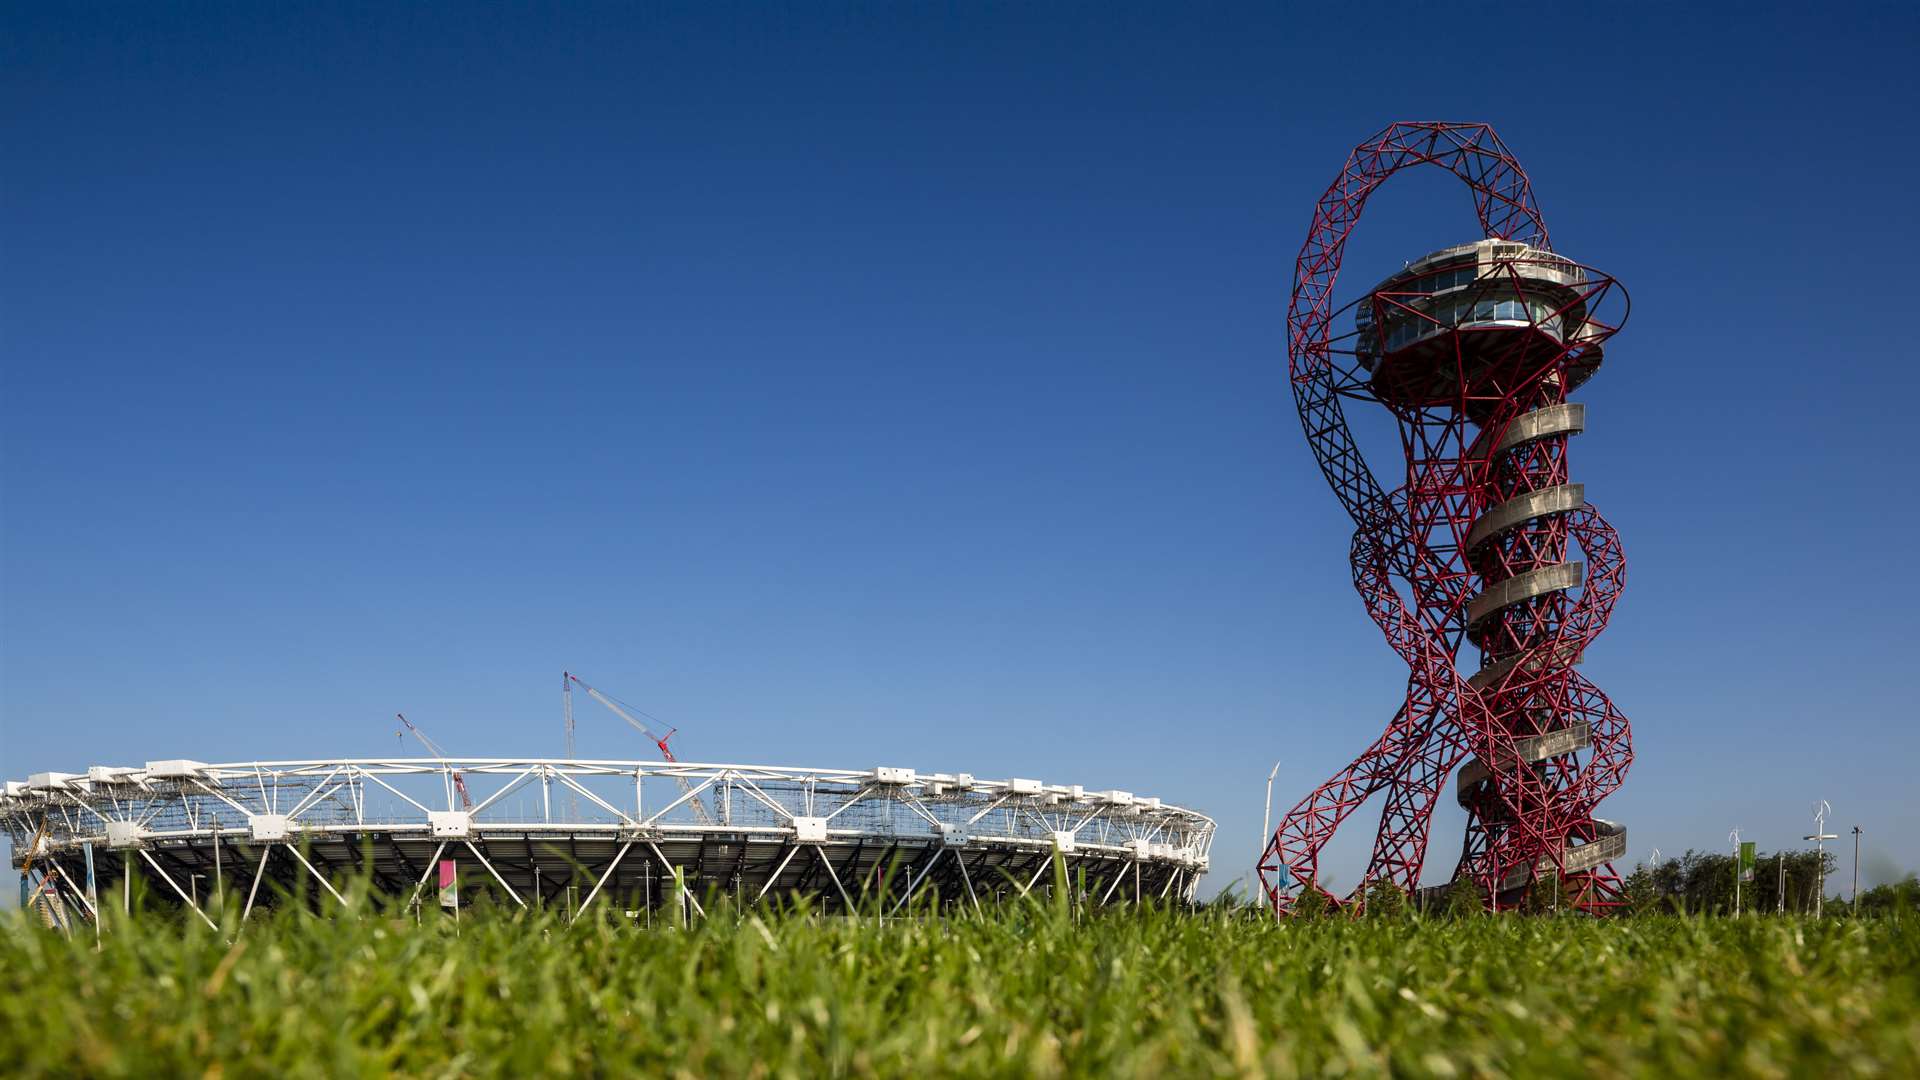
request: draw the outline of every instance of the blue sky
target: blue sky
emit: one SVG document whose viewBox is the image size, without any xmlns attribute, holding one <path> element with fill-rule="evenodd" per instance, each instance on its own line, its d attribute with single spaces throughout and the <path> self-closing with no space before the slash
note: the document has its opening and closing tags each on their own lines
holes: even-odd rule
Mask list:
<svg viewBox="0 0 1920 1080">
<path fill-rule="evenodd" d="M 1559 249 L 1624 281 L 1634 312 L 1593 383 L 1573 471 L 1623 535 L 1630 588 L 1584 668 L 1635 721 L 1636 767 L 1604 812 L 1628 824 L 1633 854 L 1721 846 L 1735 824 L 1766 848 L 1798 838 L 1816 796 L 1867 831 L 1866 875 L 1920 866 L 1913 692 L 1915 376 L 1909 339 L 1919 19 L 1910 7 L 1655 9 L 1294 11 L 1270 6 L 293 7 L 289 5 L 15 6 L 0 44 L 0 516 L 0 775 L 177 757 L 223 760 L 393 753 L 396 708 L 457 754 L 559 754 L 563 667 L 679 725 L 683 758 L 867 768 L 880 763 L 1126 788 L 1198 807 L 1219 819 L 1215 884 L 1242 873 L 1256 849 L 1263 777 L 1278 756 L 1277 814 L 1366 745 L 1394 710 L 1405 676 L 1347 583 L 1348 524 L 1311 462 L 1283 379 L 1285 294 L 1314 201 L 1357 141 L 1395 118 L 1491 121 L 1529 169 Z M 1422 252 L 1473 237 L 1471 206 L 1456 183 L 1414 175 L 1376 197 L 1347 256 L 1349 290 Z M 581 754 L 643 757 L 647 749 L 610 715 L 581 712 Z M 1356 877 L 1371 827 L 1356 820 L 1332 862 L 1336 882 Z M 1438 824 L 1427 876 L 1445 877 L 1459 848 L 1457 810 Z"/>
</svg>

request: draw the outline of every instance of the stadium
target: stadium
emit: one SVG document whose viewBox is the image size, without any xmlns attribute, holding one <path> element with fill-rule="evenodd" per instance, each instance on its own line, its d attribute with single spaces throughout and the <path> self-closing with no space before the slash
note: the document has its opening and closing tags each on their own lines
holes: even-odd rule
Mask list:
<svg viewBox="0 0 1920 1080">
<path fill-rule="evenodd" d="M 1191 899 L 1207 864 L 1215 822 L 1201 814 L 1129 792 L 891 767 L 851 770 L 661 761 L 434 757 L 243 762 L 151 761 L 140 767 L 93 766 L 80 773 L 47 772 L 4 784 L 0 812 L 19 870 L 38 883 L 29 901 L 51 919 L 86 918 L 103 905 L 132 905 L 135 892 L 211 920 L 215 903 L 251 914 L 259 907 L 295 902 L 322 909 L 345 900 L 348 880 L 363 877 L 378 891 L 416 905 L 558 907 L 572 915 L 603 906 L 640 918 L 702 916 L 715 904 L 781 903 L 803 895 L 822 913 L 896 913 L 908 907 L 958 911 L 1053 888 L 1056 851 L 1077 897 L 1091 904 Z"/>
</svg>

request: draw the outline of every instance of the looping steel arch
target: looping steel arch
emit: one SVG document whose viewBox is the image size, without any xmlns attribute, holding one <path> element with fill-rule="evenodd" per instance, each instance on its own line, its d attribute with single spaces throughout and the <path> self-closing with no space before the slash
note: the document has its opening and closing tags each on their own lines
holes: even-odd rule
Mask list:
<svg viewBox="0 0 1920 1080">
<path fill-rule="evenodd" d="M 1354 147 L 1340 175 L 1318 201 L 1308 236 L 1297 259 L 1288 318 L 1289 367 L 1295 400 L 1309 442 L 1324 475 L 1356 524 L 1383 523 L 1380 509 L 1387 501 L 1347 427 L 1328 356 L 1334 292 L 1346 244 L 1371 194 L 1398 171 L 1428 165 L 1448 170 L 1469 186 L 1484 236 L 1522 241 L 1538 249 L 1551 250 L 1546 225 L 1536 206 L 1527 176 L 1490 126 L 1480 123 L 1396 122 Z"/>
<path fill-rule="evenodd" d="M 1618 786 L 1632 757 L 1626 721 L 1599 690 L 1571 669 L 1605 624 L 1625 578 L 1618 536 L 1566 476 L 1566 439 L 1584 425 L 1584 410 L 1565 396 L 1598 365 L 1601 342 L 1618 328 L 1591 314 L 1610 293 L 1624 299 L 1613 280 L 1579 267 L 1581 325 L 1528 313 L 1519 326 L 1535 349 L 1557 332 L 1549 354 L 1469 407 L 1464 359 L 1457 402 L 1384 400 L 1335 364 L 1334 292 L 1345 247 L 1370 195 L 1395 172 L 1423 165 L 1446 169 L 1468 185 L 1484 237 L 1518 243 L 1533 260 L 1551 258 L 1555 271 L 1575 265 L 1552 255 L 1546 227 L 1518 161 L 1486 124 L 1400 122 L 1358 145 L 1318 204 L 1296 267 L 1288 324 L 1290 381 L 1307 439 L 1329 484 L 1356 526 L 1351 556 L 1355 585 L 1375 622 L 1411 669 L 1405 700 L 1388 728 L 1361 756 L 1294 807 L 1270 839 L 1259 870 L 1270 902 L 1284 912 L 1306 888 L 1326 893 L 1317 882 L 1320 852 L 1342 822 L 1373 795 L 1387 799 L 1366 875 L 1349 896 L 1356 901 L 1375 880 L 1417 889 L 1434 808 L 1448 776 L 1462 764 L 1458 797 L 1471 818 L 1458 875 L 1474 879 L 1496 904 L 1517 902 L 1539 875 L 1567 883 L 1569 903 L 1603 910 L 1617 891 L 1608 857 L 1624 844 L 1624 830 L 1592 815 L 1598 801 Z M 1398 418 L 1407 457 L 1405 485 L 1388 491 L 1370 469 L 1346 420 L 1342 397 L 1382 401 Z M 1489 660 L 1476 673 L 1462 673 L 1456 657 L 1471 640 Z M 1487 349 L 1488 336 L 1470 345 L 1457 326 L 1447 328 L 1452 349 Z"/>
</svg>

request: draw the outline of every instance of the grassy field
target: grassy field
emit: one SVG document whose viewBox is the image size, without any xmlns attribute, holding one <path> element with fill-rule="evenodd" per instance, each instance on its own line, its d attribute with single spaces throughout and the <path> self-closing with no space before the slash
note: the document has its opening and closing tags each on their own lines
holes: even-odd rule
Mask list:
<svg viewBox="0 0 1920 1080">
<path fill-rule="evenodd" d="M 1915 920 L 1685 919 L 1470 918 L 1458 921 L 1323 921 L 1284 925 L 1215 913 L 1115 912 L 1080 920 L 1048 907 L 1026 906 L 977 920 L 874 923 L 785 916 L 720 918 L 684 931 L 470 912 L 459 925 L 368 916 L 332 920 L 291 913 L 222 933 L 156 916 L 108 928 L 102 947 L 38 930 L 10 911 L 0 926 L 0 1059 L 11 1076 L 564 1074 L 635 1073 L 693 1076 L 983 1075 L 1270 1076 L 1341 1074 L 1920 1075 L 1920 929 Z"/>
</svg>

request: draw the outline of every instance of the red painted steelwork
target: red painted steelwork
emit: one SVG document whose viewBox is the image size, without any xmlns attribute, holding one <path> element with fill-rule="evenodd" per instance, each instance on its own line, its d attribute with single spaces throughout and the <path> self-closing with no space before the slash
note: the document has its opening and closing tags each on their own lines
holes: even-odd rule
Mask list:
<svg viewBox="0 0 1920 1080">
<path fill-rule="evenodd" d="M 1469 760 L 1457 796 L 1470 818 L 1457 878 L 1471 878 L 1498 907 L 1517 905 L 1536 887 L 1579 909 L 1602 912 L 1618 898 L 1618 880 L 1604 856 L 1625 844 L 1620 828 L 1593 815 L 1600 800 L 1620 785 L 1632 757 L 1627 720 L 1574 666 L 1605 625 L 1624 581 L 1624 561 L 1615 532 L 1568 479 L 1567 442 L 1584 420 L 1567 421 L 1566 394 L 1593 373 L 1626 308 L 1624 291 L 1610 278 L 1553 254 L 1526 175 L 1488 125 L 1396 122 L 1357 147 L 1319 204 L 1297 264 L 1288 324 L 1291 382 L 1305 432 L 1322 471 L 1357 527 L 1350 553 L 1354 582 L 1371 616 L 1411 669 L 1404 701 L 1383 734 L 1354 761 L 1291 809 L 1270 838 L 1259 868 L 1268 901 L 1284 914 L 1311 888 L 1338 905 L 1357 906 L 1372 882 L 1389 881 L 1410 892 L 1418 887 L 1434 809 L 1450 774 Z M 1464 307 L 1438 318 L 1424 261 L 1366 296 L 1356 330 L 1336 334 L 1333 292 L 1345 244 L 1373 190 L 1401 169 L 1437 165 L 1469 186 L 1484 237 L 1515 243 L 1475 248 Z M 1385 798 L 1366 875 L 1344 899 L 1318 884 L 1319 855 L 1344 819 L 1377 794 Z M 1367 466 L 1342 408 L 1348 399 L 1384 405 L 1396 418 L 1405 460 L 1404 482 L 1389 491 Z M 1461 318 L 1476 296 L 1520 298 L 1503 321 Z M 1469 642 L 1483 653 L 1479 671 L 1461 671 L 1459 651 Z M 1412 344 L 1388 339 L 1394 320 Z"/>
</svg>

